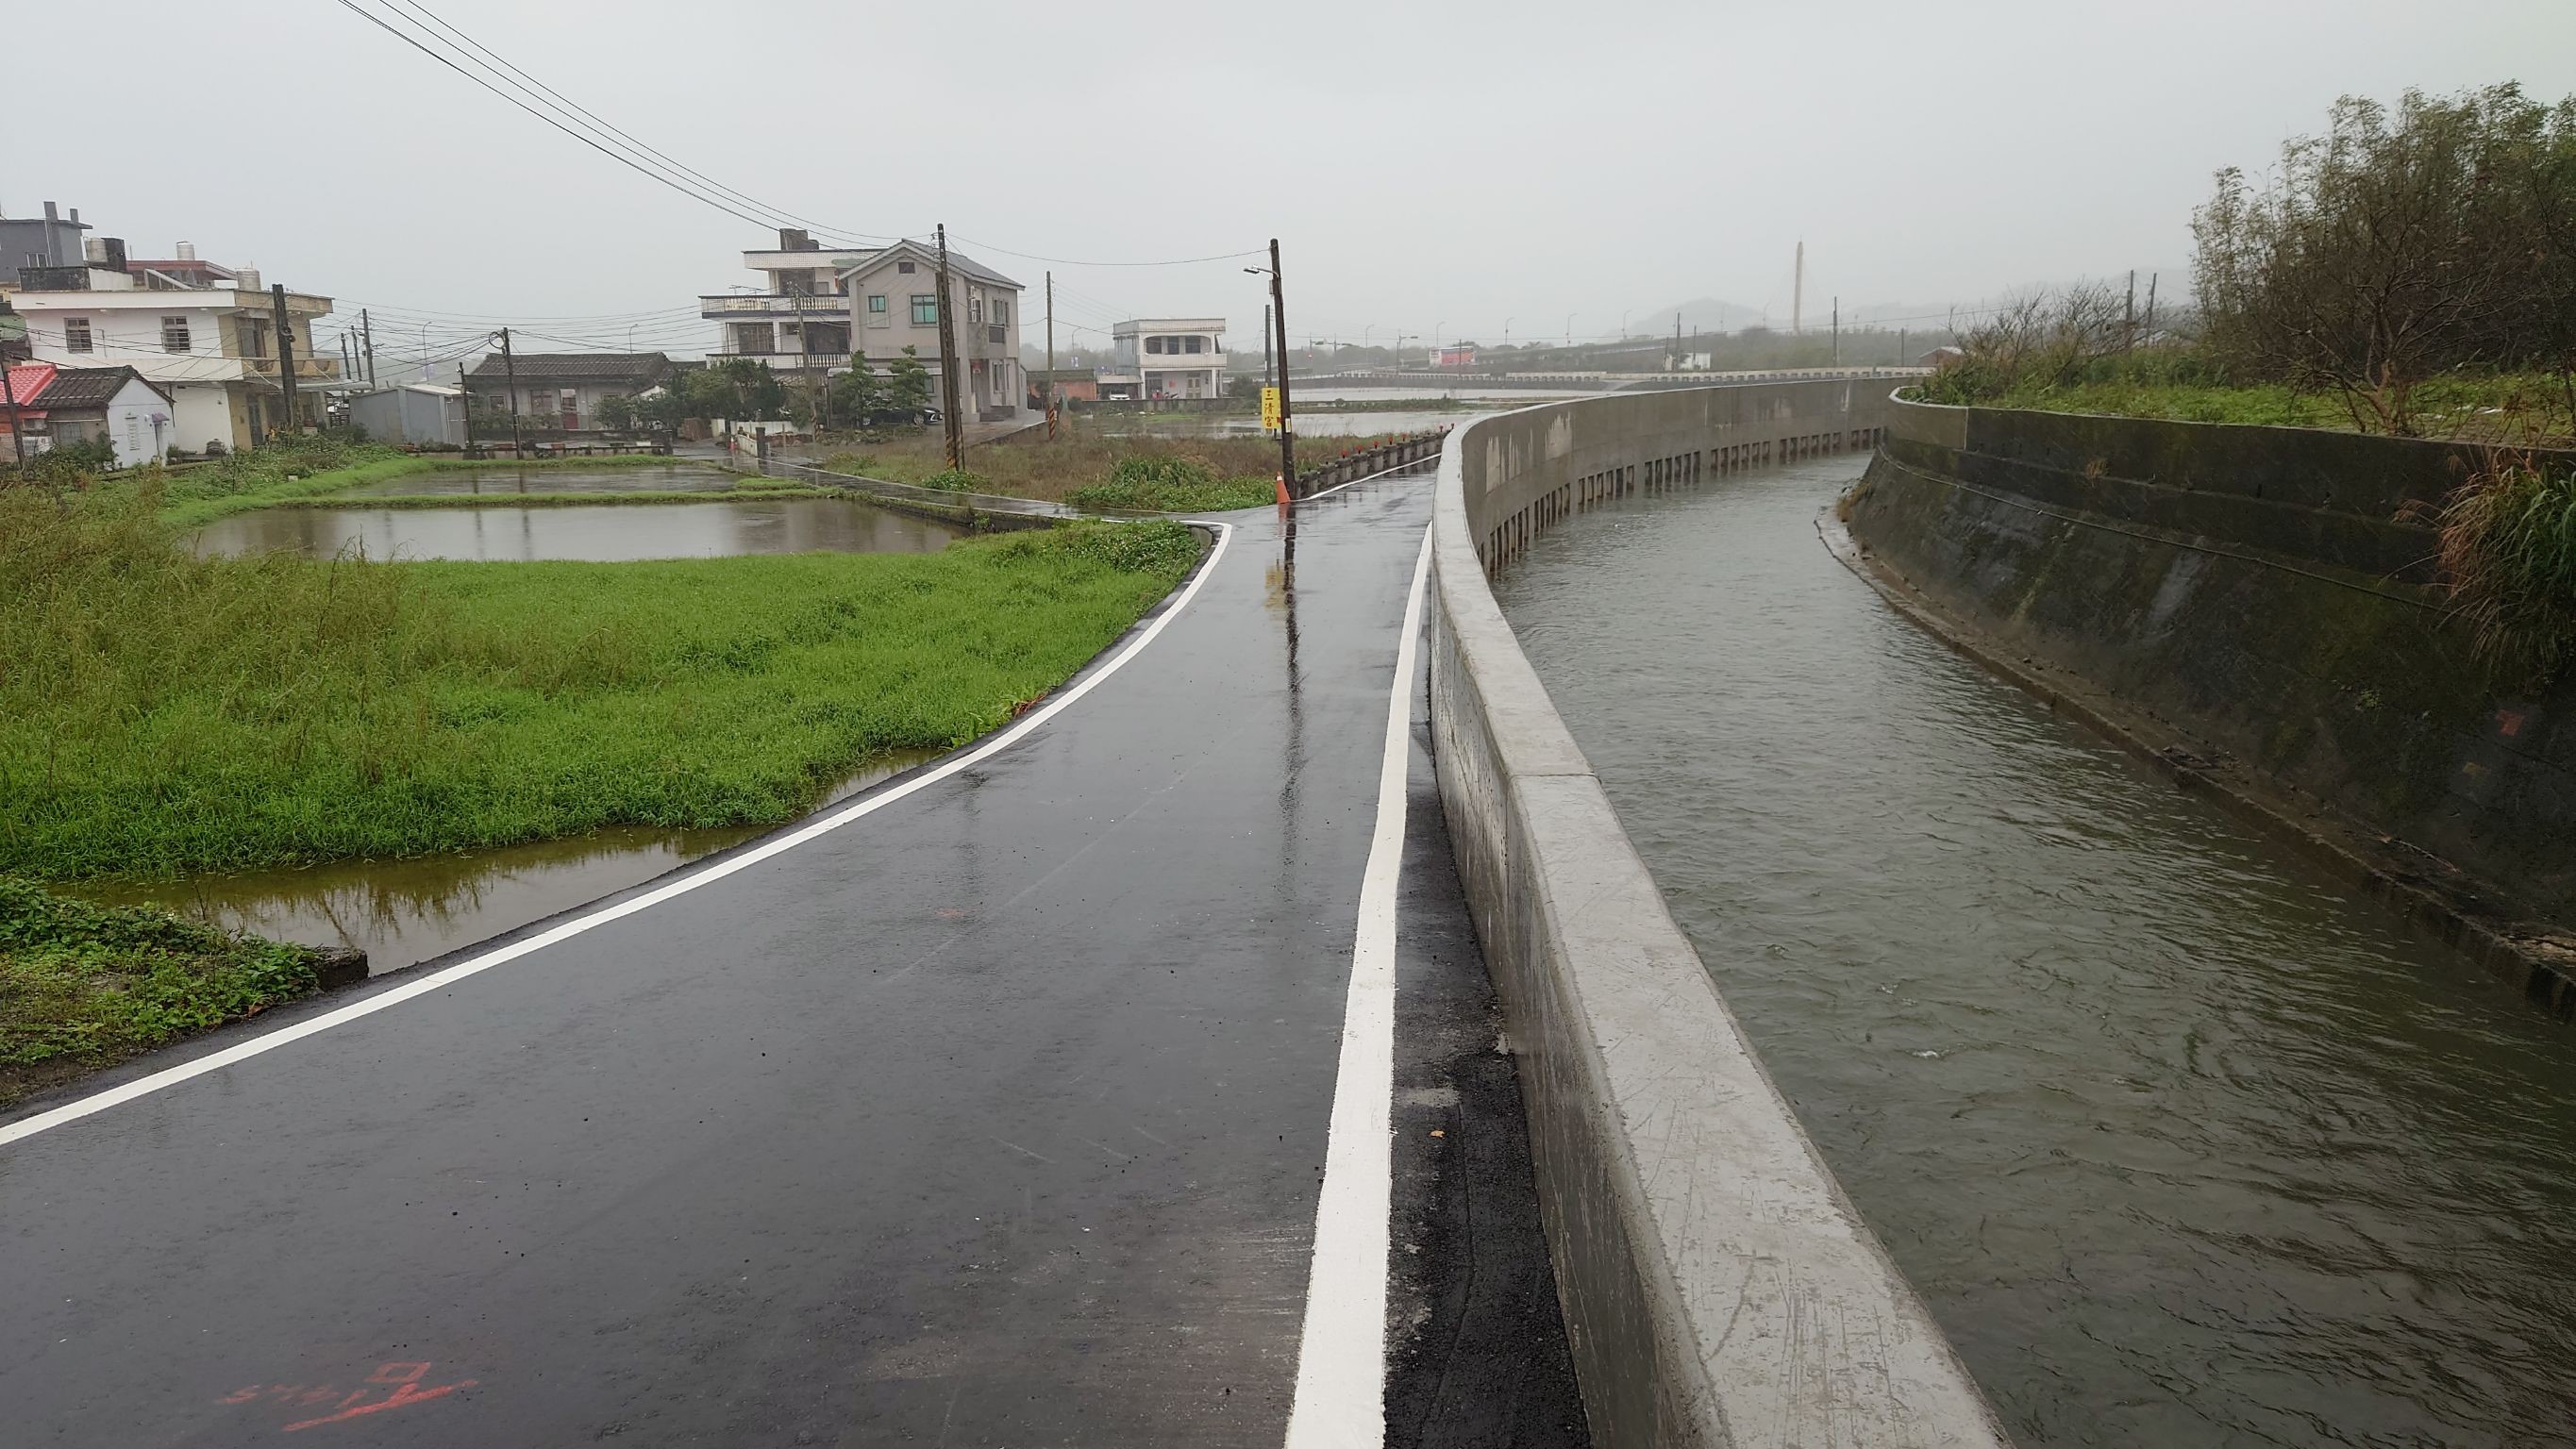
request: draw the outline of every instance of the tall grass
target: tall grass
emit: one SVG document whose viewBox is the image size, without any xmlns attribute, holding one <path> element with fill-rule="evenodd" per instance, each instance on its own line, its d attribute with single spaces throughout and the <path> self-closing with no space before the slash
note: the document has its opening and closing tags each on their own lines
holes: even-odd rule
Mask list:
<svg viewBox="0 0 2576 1449">
<path fill-rule="evenodd" d="M 1258 504 L 1273 500 L 1279 455 L 1277 439 L 1258 436 L 1197 436 L 1107 435 L 1075 423 L 1059 439 L 995 444 L 969 449 L 966 461 L 978 491 L 1070 502 L 1075 491 L 1114 485 L 1119 467 L 1136 459 L 1192 465 L 1213 480 L 1260 480 Z M 826 458 L 826 469 L 915 484 L 931 484 L 947 467 L 941 442 L 933 435 L 894 438 Z M 1386 437 L 1337 437 L 1300 440 L 1298 451 L 1302 468 L 1387 440 Z M 1183 511 L 1253 505 L 1237 502 L 1153 505 Z M 1090 506 L 1130 506 L 1103 502 Z"/>
<path fill-rule="evenodd" d="M 311 561 L 280 555 L 200 560 L 175 547 L 155 490 L 98 493 L 64 516 L 33 490 L 0 490 L 0 870 L 47 878 L 139 876 L 429 852 L 569 835 L 606 825 L 760 825 L 789 819 L 874 751 L 953 746 L 999 725 L 1106 645 L 1186 572 L 1195 546 L 1176 524 L 1016 536 L 923 555 L 804 555 L 618 564 Z"/>
<path fill-rule="evenodd" d="M 2576 470 L 2543 468 L 2526 457 L 2508 457 L 2486 474 L 2467 483 L 2448 500 L 2440 520 L 2441 560 L 2459 613 L 2475 632 L 2481 653 L 2500 669 L 2541 679 L 2555 678 L 2576 656 Z"/>
<path fill-rule="evenodd" d="M 385 445 L 322 437 L 285 440 L 167 476 L 163 486 L 164 520 L 176 527 L 192 527 L 239 512 L 333 494 L 355 487 L 425 472 L 463 468 L 545 469 L 566 467 L 669 466 L 669 457 L 635 454 L 506 462 L 467 458 L 451 453 L 413 454 Z"/>
</svg>

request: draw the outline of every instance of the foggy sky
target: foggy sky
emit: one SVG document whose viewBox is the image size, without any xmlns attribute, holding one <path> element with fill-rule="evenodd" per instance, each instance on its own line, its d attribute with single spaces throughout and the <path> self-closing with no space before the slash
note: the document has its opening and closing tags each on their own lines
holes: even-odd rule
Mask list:
<svg viewBox="0 0 2576 1449">
<path fill-rule="evenodd" d="M 2188 217 L 2220 165 L 2264 167 L 2287 135 L 2320 129 L 2334 97 L 2518 81 L 2546 100 L 2576 91 L 2576 4 L 2568 0 L 2192 0 L 2146 5 L 2067 0 L 1484 4 L 1125 5 L 423 0 L 470 36 L 647 143 L 761 201 L 852 232 L 921 236 L 944 220 L 963 250 L 1035 289 L 1052 264 L 1065 347 L 1128 315 L 1223 314 L 1238 349 L 1255 345 L 1265 283 L 1233 260 L 1167 268 L 1047 263 L 1197 257 L 1283 242 L 1293 334 L 1503 338 L 1599 337 L 1687 298 L 1722 298 L 1787 319 L 1793 245 L 1807 241 L 1809 306 L 1972 303 L 2032 283 L 2188 264 Z M 325 0 L 124 0 L 109 23 L 85 5 L 17 6 L 0 107 L 0 211 L 29 216 L 53 198 L 148 257 L 188 238 L 204 256 L 361 306 L 433 327 L 512 322 L 593 343 L 699 352 L 715 329 L 691 315 L 696 295 L 754 282 L 738 255 L 772 236 L 619 167 Z"/>
</svg>

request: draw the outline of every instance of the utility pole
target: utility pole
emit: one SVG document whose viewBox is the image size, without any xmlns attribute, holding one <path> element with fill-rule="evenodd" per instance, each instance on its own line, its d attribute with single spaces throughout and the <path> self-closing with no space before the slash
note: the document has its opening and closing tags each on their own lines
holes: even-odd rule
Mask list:
<svg viewBox="0 0 2576 1449">
<path fill-rule="evenodd" d="M 1271 306 L 1265 303 L 1263 325 L 1264 359 L 1263 386 L 1267 388 L 1274 385 L 1274 354 L 1272 334 L 1273 319 Z"/>
<path fill-rule="evenodd" d="M 2144 319 L 2145 334 L 2152 345 L 2154 334 L 2154 324 L 2157 284 L 2160 278 L 2160 274 L 2151 274 L 2150 285 Z"/>
<path fill-rule="evenodd" d="M 1793 287 L 1793 314 L 1792 331 L 1794 335 L 1802 332 L 1803 309 L 1804 250 L 1803 238 L 1796 245 Z"/>
<path fill-rule="evenodd" d="M 474 442 L 472 411 L 472 397 L 466 364 L 460 360 L 458 364 L 460 398 L 463 406 L 465 435 L 464 446 L 467 452 L 471 452 Z M 425 382 L 429 375 L 425 365 L 423 376 Z"/>
<path fill-rule="evenodd" d="M 2136 314 L 2135 272 L 2132 268 L 2128 274 L 2126 297 L 2124 304 L 2124 332 L 2123 351 L 2130 350 L 2134 345 Z"/>
<path fill-rule="evenodd" d="M 1047 375 L 1042 395 L 1044 401 L 1048 440 L 1053 441 L 1057 435 L 1057 404 L 1055 394 L 1056 380 L 1053 375 L 1056 369 L 1055 355 L 1052 274 L 1051 269 L 1045 273 L 1045 286 L 1047 313 L 1046 336 Z"/>
<path fill-rule="evenodd" d="M 962 469 L 964 453 L 963 427 L 959 401 L 958 360 L 952 302 L 950 265 L 943 222 L 937 229 L 937 277 L 939 294 L 936 305 L 942 361 L 942 392 L 947 462 L 950 469 Z"/>
<path fill-rule="evenodd" d="M 5 396 L 17 466 L 23 469 L 26 458 L 23 427 L 19 402 L 14 389 L 14 379 L 10 376 L 11 362 L 4 356 L 0 356 L 0 396 Z"/>
<path fill-rule="evenodd" d="M 272 285 L 273 323 L 277 335 L 280 376 L 289 436 L 301 433 L 297 410 L 297 392 L 292 330 L 283 283 Z"/>
<path fill-rule="evenodd" d="M 1290 501 L 1297 482 L 1290 405 L 1290 363 L 1284 309 L 1284 286 L 1281 274 L 1279 241 L 1273 237 L 1269 243 L 1273 299 L 1272 310 L 1278 349 L 1277 383 L 1280 393 L 1280 429 L 1281 469 L 1279 481 L 1279 500 L 1283 507 Z"/>
<path fill-rule="evenodd" d="M 1839 339 L 1839 299 L 1837 294 L 1832 300 L 1831 328 L 1832 342 L 1832 366 L 1840 366 Z"/>
<path fill-rule="evenodd" d="M 1669 370 L 1678 372 L 1681 368 L 1681 330 L 1682 324 L 1681 311 L 1677 307 L 1674 325 L 1674 336 L 1672 354 L 1669 365 Z"/>
<path fill-rule="evenodd" d="M 1895 364 L 1902 367 L 1906 361 L 1906 347 L 1907 329 L 1900 327 L 1899 336 L 1899 345 L 1895 359 Z"/>
<path fill-rule="evenodd" d="M 521 435 L 519 397 L 515 375 L 515 364 L 509 328 L 505 327 L 498 332 L 505 365 L 505 383 L 507 387 L 512 423 L 513 460 L 517 461 L 524 455 Z"/>
<path fill-rule="evenodd" d="M 799 340 L 798 378 L 808 406 L 808 426 L 818 440 L 821 432 L 821 416 L 812 374 L 810 335 L 805 312 L 807 293 L 801 290 L 793 293 Z"/>
<path fill-rule="evenodd" d="M 366 380 L 371 389 L 377 382 L 375 355 L 372 340 L 371 318 L 368 309 L 362 308 L 361 316 L 364 359 Z"/>
</svg>

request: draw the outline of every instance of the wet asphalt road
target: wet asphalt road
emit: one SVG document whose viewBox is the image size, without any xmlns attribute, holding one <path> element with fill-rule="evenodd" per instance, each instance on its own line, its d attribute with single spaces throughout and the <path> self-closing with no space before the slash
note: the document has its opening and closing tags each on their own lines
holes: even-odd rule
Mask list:
<svg viewBox="0 0 2576 1449">
<path fill-rule="evenodd" d="M 581 1444 L 1278 1444 L 1289 1408 L 1356 910 L 1398 630 L 1429 504 L 1420 478 L 1365 485 L 1300 511 L 1292 560 L 1276 519 L 1248 514 L 1195 600 L 1113 677 L 1016 746 L 863 819 L 715 882 L 468 979 L 0 1149 L 0 1439 L 10 1444 L 516 1446 Z M 1392 1443 L 1581 1443 L 1507 1059 L 1493 1053 L 1492 1001 L 1457 902 L 1418 728 L 1400 934 Z"/>
</svg>

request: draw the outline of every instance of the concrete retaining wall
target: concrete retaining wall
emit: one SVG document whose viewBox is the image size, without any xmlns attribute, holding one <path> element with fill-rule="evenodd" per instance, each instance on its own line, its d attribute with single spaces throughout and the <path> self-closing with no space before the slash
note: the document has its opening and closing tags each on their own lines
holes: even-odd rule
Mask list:
<svg viewBox="0 0 2576 1449">
<path fill-rule="evenodd" d="M 1848 510 L 1852 537 L 1916 588 L 2029 657 L 2102 687 L 2256 773 L 2501 886 L 2547 916 L 2576 907 L 2576 682 L 2526 697 L 2481 667 L 2432 583 L 2437 542 L 2428 511 L 2484 462 L 2479 450 L 2460 445 L 2286 428 L 2226 426 L 1890 402 L 1887 439 Z"/>
<path fill-rule="evenodd" d="M 1541 1205 L 1593 1438 L 1598 1445 L 2000 1446 L 2006 1438 L 1949 1346 L 1825 1168 L 1668 911 L 1494 601 L 1486 580 L 1553 522 L 1602 499 L 1714 480 L 1731 470 L 1875 443 L 1885 407 L 1885 383 L 1812 382 L 1621 395 L 1537 407 L 1473 422 L 1450 434 L 1435 488 L 1431 709 L 1440 789 L 1471 912 L 1521 1066 Z"/>
</svg>

